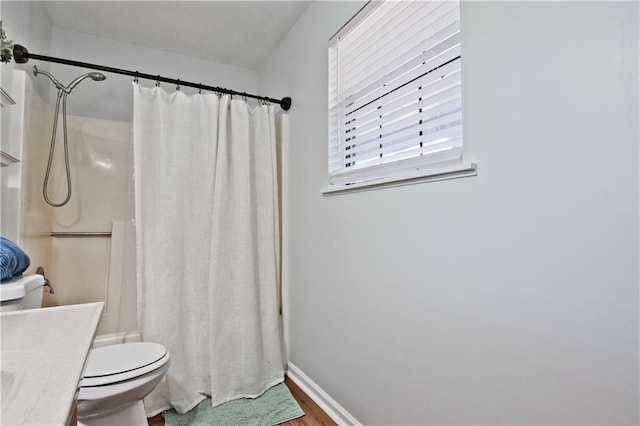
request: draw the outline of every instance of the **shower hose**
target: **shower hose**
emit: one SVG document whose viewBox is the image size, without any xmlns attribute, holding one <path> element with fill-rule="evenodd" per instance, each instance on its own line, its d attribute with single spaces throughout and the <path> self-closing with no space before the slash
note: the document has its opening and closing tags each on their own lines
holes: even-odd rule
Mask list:
<svg viewBox="0 0 640 426">
<path fill-rule="evenodd" d="M 48 160 L 43 187 L 43 196 L 48 205 L 55 207 L 60 207 L 66 205 L 70 199 L 72 191 L 72 186 L 70 174 L 67 133 L 66 112 L 66 107 L 67 93 L 63 90 L 59 88 L 55 110 L 52 135 Z M 65 168 L 66 173 L 67 193 L 66 197 L 61 203 L 56 203 L 50 200 L 48 196 L 48 186 L 52 162 L 55 148 L 57 127 L 60 103 L 62 98 L 63 133 L 63 141 Z"/>
</svg>

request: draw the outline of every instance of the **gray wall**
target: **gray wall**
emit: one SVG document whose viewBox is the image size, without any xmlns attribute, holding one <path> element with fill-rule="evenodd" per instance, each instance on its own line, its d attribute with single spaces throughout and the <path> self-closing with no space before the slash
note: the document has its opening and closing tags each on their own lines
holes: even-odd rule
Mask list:
<svg viewBox="0 0 640 426">
<path fill-rule="evenodd" d="M 46 55 L 50 55 L 51 49 L 51 33 L 52 29 L 51 24 L 40 1 L 9 1 L 3 0 L 0 4 L 3 25 L 7 38 L 18 44 L 25 46 L 31 52 Z M 11 63 L 1 65 L 4 67 L 22 69 L 31 72 L 34 62 L 23 64 L 16 64 L 13 60 Z M 41 95 L 46 98 L 48 85 L 46 83 L 36 82 L 36 88 Z M 50 67 L 48 63 L 39 62 L 39 68 L 49 71 Z"/>
<path fill-rule="evenodd" d="M 477 177 L 326 197 L 320 192 L 327 184 L 327 39 L 362 6 L 361 2 L 314 2 L 259 71 L 260 91 L 293 96 L 288 167 L 288 248 L 290 359 L 363 424 L 638 424 L 638 316 L 638 203 L 638 2 L 466 2 L 462 5 L 465 159 L 479 163 Z"/>
<path fill-rule="evenodd" d="M 222 87 L 254 93 L 257 85 L 257 75 L 256 71 L 215 62 L 193 58 L 113 40 L 61 29 L 53 27 L 52 36 L 52 56 L 71 59 L 151 74 Z M 109 73 L 105 73 L 107 80 L 97 83 L 87 80 L 76 87 L 68 99 L 68 110 L 70 114 L 128 122 L 132 119 L 132 94 L 131 87 L 132 77 Z M 51 70 L 55 77 L 64 84 L 68 84 L 76 77 L 89 70 L 52 63 Z M 148 80 L 140 80 L 141 85 L 151 87 L 156 83 Z M 162 84 L 163 88 L 170 93 L 175 89 L 174 85 Z M 196 89 L 182 87 L 183 91 L 190 94 L 197 93 Z"/>
<path fill-rule="evenodd" d="M 4 28 L 9 38 L 27 47 L 30 52 L 131 70 L 190 81 L 252 93 L 257 90 L 257 74 L 255 70 L 228 65 L 219 62 L 203 60 L 76 32 L 53 27 L 40 1 L 3 1 L 0 8 Z M 77 86 L 68 99 L 68 114 L 129 122 L 132 114 L 131 77 L 105 73 L 108 80 L 96 84 L 88 80 Z M 51 82 L 44 76 L 33 78 L 33 66 L 49 71 L 63 84 L 67 84 L 80 75 L 91 70 L 34 60 L 22 65 L 12 63 L 6 66 L 27 70 L 41 94 L 55 104 L 57 91 Z M 143 85 L 152 86 L 154 81 L 140 80 Z M 172 91 L 176 86 L 162 84 L 167 91 Z M 196 93 L 195 89 L 183 87 L 185 93 Z"/>
</svg>

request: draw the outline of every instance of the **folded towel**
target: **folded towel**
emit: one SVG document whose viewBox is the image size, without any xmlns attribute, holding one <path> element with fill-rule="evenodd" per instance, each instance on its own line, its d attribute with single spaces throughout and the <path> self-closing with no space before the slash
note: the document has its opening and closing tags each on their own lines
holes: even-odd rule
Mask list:
<svg viewBox="0 0 640 426">
<path fill-rule="evenodd" d="M 17 258 L 12 250 L 6 249 L 4 243 L 0 247 L 0 279 L 2 281 L 11 279 L 15 270 L 17 266 Z"/>
<path fill-rule="evenodd" d="M 9 240 L 3 237 L 0 237 L 0 280 L 5 281 L 13 278 L 22 274 L 30 265 L 30 260 L 27 254 L 15 244 Z"/>
</svg>

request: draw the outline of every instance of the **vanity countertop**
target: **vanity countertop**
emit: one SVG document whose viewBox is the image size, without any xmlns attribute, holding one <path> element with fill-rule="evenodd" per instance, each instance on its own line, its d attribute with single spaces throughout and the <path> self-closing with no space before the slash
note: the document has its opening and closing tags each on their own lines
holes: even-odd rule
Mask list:
<svg viewBox="0 0 640 426">
<path fill-rule="evenodd" d="M 67 425 L 71 417 L 87 357 L 100 319 L 104 304 L 100 302 L 47 308 L 4 312 L 0 313 L 0 369 L 2 384 L 0 421 L 4 425 Z"/>
</svg>

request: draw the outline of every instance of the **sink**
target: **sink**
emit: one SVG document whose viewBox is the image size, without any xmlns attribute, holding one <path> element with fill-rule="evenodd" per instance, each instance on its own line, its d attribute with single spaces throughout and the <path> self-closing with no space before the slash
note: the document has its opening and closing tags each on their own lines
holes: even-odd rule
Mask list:
<svg viewBox="0 0 640 426">
<path fill-rule="evenodd" d="M 20 350 L 2 351 L 2 362 L 0 368 L 2 385 L 1 390 L 1 410 L 4 414 L 1 421 L 6 424 L 18 424 L 23 423 L 31 412 L 28 408 L 36 405 L 45 387 L 41 384 L 48 382 L 52 368 L 52 363 L 46 353 L 38 351 Z M 8 408 L 18 406 L 27 408 L 16 411 Z M 24 368 L 31 365 L 39 368 Z"/>
<path fill-rule="evenodd" d="M 104 302 L 4 312 L 0 312 L 0 375 L 1 385 L 0 408 L 2 425 L 32 425 L 65 426 L 69 424 L 74 406 L 79 383 L 82 377 L 83 368 L 103 309 Z"/>
</svg>

